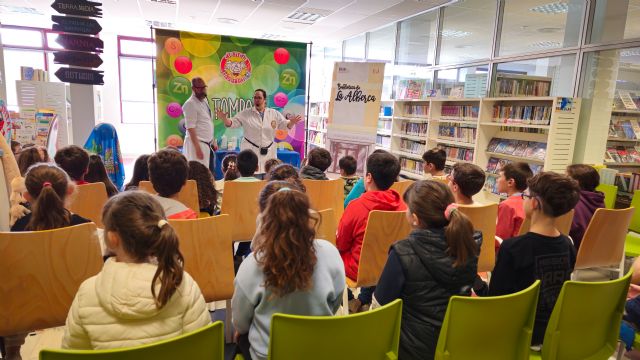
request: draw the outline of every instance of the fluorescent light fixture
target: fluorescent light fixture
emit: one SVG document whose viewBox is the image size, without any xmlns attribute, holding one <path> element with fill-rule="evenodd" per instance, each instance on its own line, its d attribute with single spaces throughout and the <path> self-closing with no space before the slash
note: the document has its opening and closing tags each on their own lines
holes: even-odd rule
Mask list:
<svg viewBox="0 0 640 360">
<path fill-rule="evenodd" d="M 217 18 L 217 20 L 219 23 L 228 24 L 236 24 L 240 21 L 239 20 L 232 18 Z"/>
<path fill-rule="evenodd" d="M 466 31 L 462 31 L 451 29 L 443 29 L 441 33 L 442 37 L 447 38 L 460 38 L 465 37 L 471 35 L 471 32 Z"/>
<path fill-rule="evenodd" d="M 546 14 L 558 14 L 567 13 L 569 7 L 567 3 L 563 2 L 553 2 L 555 3 L 550 3 L 534 7 L 529 9 L 529 11 L 541 13 Z"/>
</svg>

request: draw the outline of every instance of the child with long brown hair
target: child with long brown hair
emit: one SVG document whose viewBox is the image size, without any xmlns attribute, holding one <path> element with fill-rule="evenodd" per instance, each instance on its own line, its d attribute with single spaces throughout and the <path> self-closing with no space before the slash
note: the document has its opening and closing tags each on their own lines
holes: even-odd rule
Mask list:
<svg viewBox="0 0 640 360">
<path fill-rule="evenodd" d="M 65 208 L 65 203 L 69 195 L 73 193 L 75 186 L 67 174 L 67 173 L 55 165 L 51 164 L 40 163 L 30 167 L 25 176 L 25 186 L 27 191 L 24 195 L 25 199 L 30 203 L 31 212 L 23 217 L 17 220 L 11 228 L 11 231 L 35 231 L 55 229 L 89 222 L 91 221 L 71 212 Z"/>
<path fill-rule="evenodd" d="M 261 240 L 257 243 L 253 253 L 242 262 L 235 280 L 235 290 L 232 301 L 233 321 L 237 334 L 239 348 L 246 359 L 266 359 L 271 318 L 274 313 L 284 313 L 302 315 L 333 315 L 338 310 L 345 284 L 344 267 L 337 249 L 327 241 L 315 239 L 315 232 L 309 209 L 309 200 L 305 193 L 284 187 L 269 197 L 263 216 L 263 223 L 261 229 Z"/>
<path fill-rule="evenodd" d="M 93 154 L 89 156 L 89 162 L 88 171 L 84 178 L 87 182 L 91 183 L 95 183 L 100 182 L 104 183 L 108 197 L 112 197 L 118 193 L 118 190 L 112 181 L 108 176 L 106 168 L 102 159 L 99 155 Z"/>
<path fill-rule="evenodd" d="M 214 180 L 210 170 L 200 162 L 192 160 L 188 162 L 189 167 L 188 178 L 190 180 L 195 180 L 197 184 L 198 196 L 200 212 L 205 212 L 210 215 L 214 215 L 217 209 L 217 200 L 218 194 L 214 185 Z"/>
<path fill-rule="evenodd" d="M 445 184 L 434 180 L 416 181 L 408 188 L 403 197 L 408 207 L 407 218 L 413 229 L 408 238 L 393 244 L 375 291 L 375 299 L 381 306 L 399 298 L 403 301 L 399 355 L 400 359 L 433 359 L 441 325 L 447 308 L 449 298 L 454 295 L 469 295 L 476 276 L 479 247 L 482 238 L 480 232 L 474 232 L 471 222 L 463 213 L 457 210 L 453 195 Z"/>
<path fill-rule="evenodd" d="M 170 338 L 192 331 L 209 324 L 211 320 L 199 287 L 184 269 L 182 256 L 180 252 L 177 234 L 166 220 L 162 207 L 152 195 L 139 191 L 132 191 L 119 194 L 109 200 L 103 210 L 102 217 L 105 228 L 105 242 L 107 247 L 115 256 L 108 259 L 100 273 L 84 282 L 79 288 L 68 315 L 62 347 L 76 349 L 105 349 L 135 346 Z"/>
</svg>

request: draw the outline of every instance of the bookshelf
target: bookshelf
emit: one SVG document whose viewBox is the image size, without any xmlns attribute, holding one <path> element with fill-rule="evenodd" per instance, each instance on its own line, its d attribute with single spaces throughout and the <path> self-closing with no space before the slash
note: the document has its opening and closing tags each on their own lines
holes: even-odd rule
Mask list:
<svg viewBox="0 0 640 360">
<path fill-rule="evenodd" d="M 315 102 L 311 102 L 309 106 L 309 116 L 307 122 L 308 146 L 316 147 L 325 147 L 326 141 L 326 136 L 328 121 L 328 107 L 329 103 L 325 101 L 319 101 Z"/>
<path fill-rule="evenodd" d="M 391 148 L 392 124 L 393 120 L 393 113 L 394 100 L 381 100 L 381 107 L 377 125 L 376 145 L 376 149 L 381 149 L 389 151 Z"/>
<path fill-rule="evenodd" d="M 616 102 L 612 110 L 607 141 L 607 145 L 604 157 L 604 164 L 610 167 L 614 167 L 621 170 L 629 170 L 636 173 L 640 167 L 640 110 L 635 109 L 621 108 L 625 106 L 621 100 Z M 629 107 L 636 107 L 635 102 L 626 106 Z"/>
<path fill-rule="evenodd" d="M 495 95 L 499 97 L 544 97 L 549 96 L 552 80 L 550 77 L 534 76 L 506 73 L 496 73 L 496 80 Z"/>
<path fill-rule="evenodd" d="M 451 166 L 456 162 L 473 162 L 476 149 L 477 127 L 479 118 L 480 98 L 463 98 L 461 99 L 432 99 L 429 125 L 428 140 L 427 144 L 429 149 L 437 147 L 444 149 L 447 154 L 447 166 Z"/>
<path fill-rule="evenodd" d="M 509 97 L 505 98 L 486 98 L 481 100 L 480 105 L 475 163 L 484 169 L 488 175 L 484 193 L 485 201 L 500 201 L 495 185 L 500 168 L 510 162 L 520 161 L 529 163 L 534 173 L 542 171 L 552 171 L 564 173 L 566 166 L 572 163 L 580 108 L 580 98 L 549 97 Z"/>
<path fill-rule="evenodd" d="M 397 100 L 393 102 L 393 113 L 391 131 L 391 152 L 398 156 L 401 164 L 401 176 L 408 178 L 418 180 L 423 178 L 423 166 L 422 155 L 427 147 L 427 143 L 429 123 L 430 100 L 424 100 L 408 99 L 406 100 Z"/>
</svg>

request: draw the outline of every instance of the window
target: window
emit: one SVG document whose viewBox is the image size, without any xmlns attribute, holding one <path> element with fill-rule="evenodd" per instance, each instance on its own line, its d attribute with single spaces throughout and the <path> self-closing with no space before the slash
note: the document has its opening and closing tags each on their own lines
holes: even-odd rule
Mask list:
<svg viewBox="0 0 640 360">
<path fill-rule="evenodd" d="M 576 46 L 578 45 L 580 30 L 585 11 L 586 1 L 582 0 L 567 0 L 563 1 L 543 0 L 505 0 L 504 11 L 499 49 L 500 56 L 524 53 L 529 53 Z"/>
<path fill-rule="evenodd" d="M 530 96 L 573 96 L 573 87 L 576 58 L 575 54 L 567 55 L 502 63 L 495 65 L 494 85 L 493 92 L 494 96 L 503 97 L 513 96 L 517 97 Z"/>
<path fill-rule="evenodd" d="M 365 45 L 366 39 L 364 34 L 344 41 L 345 46 L 344 51 L 344 61 L 361 61 L 365 59 Z"/>
<path fill-rule="evenodd" d="M 399 36 L 396 64 L 403 65 L 417 65 L 428 66 L 433 65 L 436 33 L 437 33 L 437 11 L 433 11 L 413 17 L 400 23 Z"/>
<path fill-rule="evenodd" d="M 489 65 L 483 65 L 481 66 L 465 67 L 436 71 L 435 88 L 438 96 L 446 96 L 454 98 L 471 98 L 486 97 L 488 71 Z"/>
<path fill-rule="evenodd" d="M 439 63 L 444 64 L 460 63 L 489 58 L 491 54 L 492 42 L 497 2 L 494 0 L 468 0 L 445 7 L 442 22 L 441 39 Z"/>
<path fill-rule="evenodd" d="M 640 38 L 640 2 L 636 0 L 623 1 L 615 0 L 596 0 L 595 5 L 592 27 L 589 42 L 592 43 L 604 43 L 626 39 Z"/>
<path fill-rule="evenodd" d="M 120 97 L 121 105 L 121 121 L 124 123 L 134 123 L 151 124 L 154 122 L 153 81 L 153 51 L 154 47 L 152 39 L 130 38 L 128 37 L 118 36 L 119 62 Z"/>
<path fill-rule="evenodd" d="M 369 36 L 367 54 L 367 61 L 378 62 L 385 62 L 383 87 L 381 95 L 381 99 L 390 99 L 392 95 L 393 76 L 394 72 L 393 67 L 393 62 L 395 50 L 396 34 L 397 26 L 394 24 L 370 33 Z"/>
</svg>

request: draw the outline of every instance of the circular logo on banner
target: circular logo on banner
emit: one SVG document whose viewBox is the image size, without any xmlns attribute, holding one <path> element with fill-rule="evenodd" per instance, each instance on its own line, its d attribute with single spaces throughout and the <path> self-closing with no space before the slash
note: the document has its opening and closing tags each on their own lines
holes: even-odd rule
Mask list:
<svg viewBox="0 0 640 360">
<path fill-rule="evenodd" d="M 235 52 L 227 52 L 221 60 L 220 65 L 220 71 L 223 76 L 229 83 L 236 84 L 242 84 L 251 77 L 251 63 L 248 57 L 243 53 L 233 51 Z"/>
</svg>

